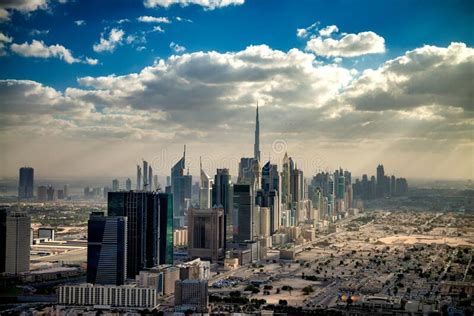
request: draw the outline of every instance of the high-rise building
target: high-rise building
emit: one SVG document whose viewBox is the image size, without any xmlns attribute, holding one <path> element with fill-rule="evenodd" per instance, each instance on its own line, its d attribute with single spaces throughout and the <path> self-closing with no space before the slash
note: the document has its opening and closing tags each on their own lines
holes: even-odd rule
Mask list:
<svg viewBox="0 0 474 316">
<path fill-rule="evenodd" d="M 239 172 L 237 182 L 240 184 L 250 184 L 253 182 L 254 176 L 254 158 L 242 157 L 239 163 Z"/>
<path fill-rule="evenodd" d="M 171 190 L 173 194 L 173 199 L 174 217 L 183 217 L 188 205 L 191 198 L 192 184 L 192 179 L 191 175 L 184 175 L 185 167 L 186 148 L 184 147 L 183 157 L 172 167 L 171 172 Z"/>
<path fill-rule="evenodd" d="M 132 189 L 132 182 L 130 178 L 127 178 L 126 181 L 126 189 L 127 191 L 131 191 Z"/>
<path fill-rule="evenodd" d="M 153 267 L 159 264 L 172 264 L 173 260 L 173 229 L 172 206 L 172 196 L 166 193 L 162 194 L 141 191 L 139 192 L 130 191 L 128 192 L 110 192 L 108 196 L 108 216 L 120 216 L 127 217 L 127 278 L 134 278 L 141 269 Z"/>
<path fill-rule="evenodd" d="M 103 284 L 120 285 L 124 284 L 126 277 L 127 255 L 127 218 L 122 216 L 104 216 L 103 212 L 93 212 L 88 221 L 87 265 L 87 283 L 98 284 Z"/>
<path fill-rule="evenodd" d="M 47 187 L 45 186 L 38 186 L 37 191 L 37 199 L 40 201 L 46 201 L 48 196 L 47 195 Z"/>
<path fill-rule="evenodd" d="M 50 185 L 49 185 L 46 190 L 47 196 L 47 200 L 49 201 L 53 201 L 55 198 L 55 189 Z"/>
<path fill-rule="evenodd" d="M 233 187 L 233 207 L 236 214 L 237 220 L 237 225 L 234 237 L 234 242 L 241 242 L 254 239 L 253 225 L 254 215 L 254 195 L 250 184 L 235 184 Z"/>
<path fill-rule="evenodd" d="M 118 191 L 119 189 L 119 181 L 118 179 L 114 179 L 112 182 L 112 191 Z"/>
<path fill-rule="evenodd" d="M 154 175 L 153 178 L 153 191 L 158 191 L 159 188 L 158 175 Z"/>
<path fill-rule="evenodd" d="M 384 196 L 385 194 L 385 178 L 384 169 L 383 165 L 378 165 L 377 168 L 376 172 L 377 176 L 376 183 L 376 196 L 379 198 Z"/>
<path fill-rule="evenodd" d="M 65 199 L 68 199 L 69 197 L 69 185 L 67 184 L 66 183 L 63 187 L 63 194 Z"/>
<path fill-rule="evenodd" d="M 142 178 L 142 171 L 140 165 L 137 165 L 137 174 L 136 191 L 141 190 Z"/>
<path fill-rule="evenodd" d="M 147 191 L 153 191 L 153 170 L 151 166 L 152 165 L 149 165 L 148 170 L 148 174 L 147 187 Z"/>
<path fill-rule="evenodd" d="M 143 182 L 142 187 L 144 191 L 149 191 L 149 176 L 148 178 L 149 171 L 148 162 L 144 160 L 143 161 L 143 180 L 142 178 Z"/>
<path fill-rule="evenodd" d="M 201 258 L 206 260 L 217 261 L 223 259 L 225 250 L 225 230 L 224 213 L 223 209 L 215 208 L 208 209 L 192 209 L 188 210 L 188 256 L 195 258 Z"/>
<path fill-rule="evenodd" d="M 21 199 L 29 199 L 34 197 L 34 169 L 30 167 L 23 167 L 19 169 L 19 180 L 18 197 Z"/>
<path fill-rule="evenodd" d="M 212 187 L 212 207 L 222 208 L 224 209 L 225 229 L 225 237 L 226 243 L 231 242 L 233 238 L 234 230 L 232 200 L 232 188 L 231 177 L 228 169 L 217 169 L 217 173 L 215 177 L 214 183 Z"/>
<path fill-rule="evenodd" d="M 270 218 L 270 209 L 267 207 L 261 207 L 259 216 L 260 214 L 259 225 L 260 223 L 259 235 L 265 237 L 271 236 L 271 230 L 270 223 L 271 225 Z"/>
<path fill-rule="evenodd" d="M 289 203 L 291 203 L 290 186 L 290 161 L 288 156 L 286 152 L 285 153 L 283 160 L 283 167 L 281 175 L 281 199 L 283 206 L 284 204 L 284 210 L 288 208 Z"/>
<path fill-rule="evenodd" d="M 0 273 L 16 274 L 29 271 L 30 257 L 30 240 L 29 236 L 31 232 L 31 219 L 26 213 L 18 211 L 8 211 L 2 208 L 0 211 Z"/>
<path fill-rule="evenodd" d="M 191 280 L 180 280 L 176 281 L 175 286 L 175 309 L 179 311 L 183 311 L 190 310 L 197 312 L 206 312 L 208 307 L 209 302 L 208 293 L 208 280 Z"/>
<path fill-rule="evenodd" d="M 262 160 L 261 159 L 260 144 L 260 134 L 259 115 L 259 109 L 258 104 L 257 102 L 256 115 L 256 120 L 255 133 L 254 152 L 254 159 L 258 161 Z"/>
<path fill-rule="evenodd" d="M 208 209 L 212 207 L 211 202 L 212 204 L 212 178 L 206 173 L 202 167 L 202 162 L 200 159 L 200 181 L 199 200 L 200 208 L 203 209 Z"/>
</svg>

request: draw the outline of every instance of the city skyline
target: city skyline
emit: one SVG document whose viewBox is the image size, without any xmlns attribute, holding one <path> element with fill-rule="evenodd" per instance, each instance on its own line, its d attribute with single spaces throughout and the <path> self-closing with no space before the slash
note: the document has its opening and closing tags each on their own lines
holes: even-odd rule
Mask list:
<svg viewBox="0 0 474 316">
<path fill-rule="evenodd" d="M 224 167 L 237 170 L 238 157 L 251 156 L 254 109 L 259 102 L 261 159 L 280 163 L 285 151 L 301 163 L 301 168 L 306 174 L 345 166 L 360 176 L 382 162 L 392 172 L 405 177 L 444 179 L 472 179 L 472 97 L 469 83 L 474 63 L 472 28 L 472 3 L 468 1 L 436 2 L 425 11 L 422 2 L 370 4 L 366 2 L 325 4 L 315 1 L 301 2 L 281 1 L 270 9 L 263 2 L 244 0 L 224 2 L 182 2 L 188 6 L 165 1 L 116 2 L 113 11 L 105 4 L 98 4 L 92 14 L 84 1 L 57 3 L 42 1 L 30 6 L 1 5 L 0 42 L 0 109 L 3 128 L 0 143 L 3 149 L 0 178 L 15 177 L 17 169 L 24 165 L 34 166 L 38 177 L 93 177 L 99 174 L 113 178 L 133 176 L 133 169 L 124 173 L 124 167 L 134 165 L 142 156 L 150 162 L 159 161 L 153 168 L 158 175 L 164 175 L 177 160 L 184 144 L 188 145 L 190 174 L 199 175 L 199 157 L 203 158 L 203 168 L 210 170 Z M 387 23 L 379 18 L 389 11 L 391 20 L 405 23 Z M 348 20 L 343 12 L 352 11 L 357 18 Z"/>
</svg>

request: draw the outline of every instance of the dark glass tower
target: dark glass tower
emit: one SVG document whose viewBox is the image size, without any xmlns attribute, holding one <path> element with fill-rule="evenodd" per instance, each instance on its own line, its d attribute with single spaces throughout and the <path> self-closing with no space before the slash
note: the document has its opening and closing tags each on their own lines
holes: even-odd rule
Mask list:
<svg viewBox="0 0 474 316">
<path fill-rule="evenodd" d="M 108 196 L 108 216 L 126 216 L 128 221 L 127 226 L 127 278 L 135 278 L 139 271 L 145 268 L 150 268 L 162 263 L 172 263 L 173 259 L 173 203 L 171 194 L 159 194 L 155 192 L 110 192 Z"/>
<path fill-rule="evenodd" d="M 215 180 L 212 189 L 212 207 L 224 208 L 225 233 L 225 237 L 226 243 L 232 242 L 234 233 L 233 217 L 232 198 L 232 190 L 231 177 L 228 169 L 217 169 L 217 173 L 215 176 Z"/>
<path fill-rule="evenodd" d="M 87 259 L 87 282 L 94 284 L 104 284 L 121 285 L 125 283 L 126 274 L 127 232 L 127 221 L 126 217 L 120 216 L 106 216 L 101 212 L 95 212 L 91 214 L 88 223 L 88 236 Z"/>
<path fill-rule="evenodd" d="M 253 220 L 253 200 L 254 198 L 252 192 L 251 185 L 245 184 L 235 184 L 233 190 L 233 200 L 234 210 L 237 214 L 238 221 L 237 222 L 237 231 L 234 238 L 234 242 L 243 242 L 249 240 L 253 240 L 252 222 Z"/>
<path fill-rule="evenodd" d="M 20 199 L 24 199 L 33 198 L 34 194 L 34 169 L 30 167 L 22 167 L 19 171 L 19 188 L 18 195 Z"/>
</svg>

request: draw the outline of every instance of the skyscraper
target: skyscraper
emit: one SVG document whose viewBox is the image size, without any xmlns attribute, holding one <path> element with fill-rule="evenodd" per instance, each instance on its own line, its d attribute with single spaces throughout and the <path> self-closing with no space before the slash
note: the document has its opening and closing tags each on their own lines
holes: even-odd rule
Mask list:
<svg viewBox="0 0 474 316">
<path fill-rule="evenodd" d="M 127 217 L 127 278 L 134 278 L 141 269 L 153 267 L 159 264 L 172 263 L 173 239 L 173 220 L 171 215 L 172 209 L 172 203 L 170 194 L 159 194 L 152 192 L 141 192 L 110 192 L 108 196 L 108 216 L 122 216 Z"/>
<path fill-rule="evenodd" d="M 119 189 L 119 181 L 118 179 L 114 179 L 112 182 L 112 190 L 114 191 L 118 191 Z"/>
<path fill-rule="evenodd" d="M 34 169 L 30 167 L 23 167 L 19 169 L 19 180 L 18 197 L 21 199 L 26 199 L 33 198 L 34 194 Z"/>
<path fill-rule="evenodd" d="M 26 213 L 18 211 L 8 211 L 2 208 L 0 211 L 0 273 L 16 274 L 29 271 L 30 257 L 30 239 L 31 219 Z"/>
<path fill-rule="evenodd" d="M 127 191 L 131 191 L 132 187 L 132 182 L 130 178 L 127 178 L 126 183 L 126 189 Z"/>
<path fill-rule="evenodd" d="M 260 161 L 261 157 L 260 146 L 260 134 L 259 115 L 259 111 L 258 104 L 257 102 L 256 115 L 256 120 L 255 133 L 254 152 L 254 159 L 258 161 Z"/>
<path fill-rule="evenodd" d="M 200 159 L 200 185 L 199 198 L 200 208 L 203 209 L 208 209 L 212 207 L 211 203 L 212 201 L 212 178 L 206 173 L 202 167 L 202 162 Z"/>
<path fill-rule="evenodd" d="M 148 170 L 148 179 L 147 191 L 152 191 L 154 190 L 153 181 L 153 170 L 151 165 L 149 165 Z"/>
<path fill-rule="evenodd" d="M 188 255 L 191 257 L 197 257 L 208 260 L 215 261 L 223 259 L 225 247 L 225 230 L 224 213 L 223 209 L 215 208 L 208 209 L 190 209 L 188 212 Z"/>
<path fill-rule="evenodd" d="M 147 161 L 143 160 L 143 179 L 142 189 L 145 191 L 149 191 L 149 186 L 148 188 L 149 183 L 148 180 L 149 182 L 148 174 L 149 170 L 148 163 Z"/>
<path fill-rule="evenodd" d="M 142 177 L 142 173 L 140 165 L 137 165 L 137 175 L 136 190 L 141 190 Z"/>
<path fill-rule="evenodd" d="M 98 284 L 103 284 L 120 285 L 124 284 L 126 277 L 127 255 L 127 218 L 120 216 L 104 216 L 103 212 L 93 212 L 88 221 L 87 265 L 87 283 Z"/>
<path fill-rule="evenodd" d="M 251 184 L 235 184 L 233 188 L 233 204 L 234 212 L 236 212 L 237 221 L 237 225 L 236 232 L 234 238 L 234 242 L 241 242 L 249 240 L 253 240 L 254 236 L 253 227 L 254 214 L 253 216 L 254 208 L 254 196 L 252 190 Z"/>
<path fill-rule="evenodd" d="M 285 153 L 283 160 L 283 169 L 281 175 L 282 182 L 281 185 L 281 199 L 285 209 L 287 209 L 290 202 L 291 202 L 290 191 L 290 161 L 288 156 L 286 152 Z"/>
<path fill-rule="evenodd" d="M 232 193 L 232 188 L 231 177 L 228 169 L 217 169 L 217 173 L 215 177 L 214 183 L 212 187 L 212 207 L 224 208 L 225 228 L 225 238 L 226 242 L 232 241 L 234 232 L 233 224 Z"/>
<path fill-rule="evenodd" d="M 183 157 L 171 168 L 171 190 L 173 194 L 173 199 L 174 217 L 183 217 L 187 206 L 186 200 L 191 198 L 192 179 L 190 175 L 184 175 L 185 167 L 186 147 L 184 147 Z"/>
<path fill-rule="evenodd" d="M 376 196 L 379 198 L 383 197 L 385 193 L 385 178 L 384 169 L 383 165 L 378 165 L 377 168 L 376 172 L 377 176 L 376 183 Z"/>
</svg>

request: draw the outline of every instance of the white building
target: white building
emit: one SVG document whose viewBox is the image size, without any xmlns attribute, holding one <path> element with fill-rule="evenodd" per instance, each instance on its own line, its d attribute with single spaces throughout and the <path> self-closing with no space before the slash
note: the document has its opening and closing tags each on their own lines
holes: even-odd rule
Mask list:
<svg viewBox="0 0 474 316">
<path fill-rule="evenodd" d="M 79 284 L 77 285 L 63 285 L 58 288 L 58 305 L 86 306 L 99 306 L 103 308 L 120 308 L 120 307 L 136 309 L 154 309 L 158 304 L 157 300 L 158 296 L 157 290 L 153 288 L 137 287 L 134 285 L 124 285 L 120 286 L 106 285 Z"/>
</svg>

